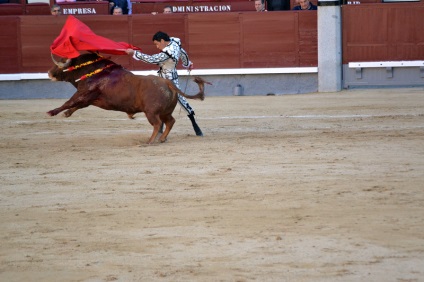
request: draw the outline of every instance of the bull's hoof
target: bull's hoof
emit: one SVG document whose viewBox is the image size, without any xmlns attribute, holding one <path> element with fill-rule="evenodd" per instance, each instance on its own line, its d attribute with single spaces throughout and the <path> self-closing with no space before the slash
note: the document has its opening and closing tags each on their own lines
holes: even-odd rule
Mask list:
<svg viewBox="0 0 424 282">
<path fill-rule="evenodd" d="M 69 110 L 67 111 L 62 115 L 67 118 L 71 116 L 73 112 L 72 112 Z"/>
<path fill-rule="evenodd" d="M 146 142 L 146 145 L 153 145 L 154 144 L 154 140 L 152 141 L 150 140 Z"/>
<path fill-rule="evenodd" d="M 50 116 L 55 116 L 56 115 L 53 110 L 46 113 Z"/>
</svg>

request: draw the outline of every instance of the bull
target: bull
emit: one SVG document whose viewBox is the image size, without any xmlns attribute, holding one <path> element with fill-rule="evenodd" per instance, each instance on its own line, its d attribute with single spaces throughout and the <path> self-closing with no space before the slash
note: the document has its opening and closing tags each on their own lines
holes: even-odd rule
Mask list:
<svg viewBox="0 0 424 282">
<path fill-rule="evenodd" d="M 186 94 L 176 87 L 172 81 L 154 75 L 144 76 L 136 75 L 110 60 L 95 53 L 87 53 L 72 59 L 61 58 L 58 62 L 51 56 L 55 65 L 48 72 L 49 78 L 53 81 L 63 81 L 70 82 L 77 90 L 70 99 L 61 106 L 47 112 L 49 116 L 54 116 L 65 110 L 64 117 L 70 117 L 75 111 L 92 105 L 106 110 L 123 111 L 132 119 L 134 114 L 144 112 L 147 119 L 153 127 L 153 132 L 147 143 L 152 144 L 161 130 L 161 126 L 165 123 L 165 129 L 159 139 L 161 143 L 165 141 L 175 122 L 172 114 L 176 106 L 178 94 L 189 99 L 204 100 L 204 84 L 209 83 L 196 76 L 194 80 L 198 85 L 200 92 L 192 96 Z"/>
</svg>

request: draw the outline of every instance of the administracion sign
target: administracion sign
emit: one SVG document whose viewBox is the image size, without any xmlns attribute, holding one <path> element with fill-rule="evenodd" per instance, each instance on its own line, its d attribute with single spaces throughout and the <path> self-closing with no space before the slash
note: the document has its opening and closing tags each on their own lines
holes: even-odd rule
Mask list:
<svg viewBox="0 0 424 282">
<path fill-rule="evenodd" d="M 192 6 L 180 5 L 176 5 L 172 7 L 174 13 L 186 13 L 207 12 L 231 12 L 231 8 L 232 8 L 230 4 L 225 4 L 227 5 L 202 5 Z"/>
</svg>

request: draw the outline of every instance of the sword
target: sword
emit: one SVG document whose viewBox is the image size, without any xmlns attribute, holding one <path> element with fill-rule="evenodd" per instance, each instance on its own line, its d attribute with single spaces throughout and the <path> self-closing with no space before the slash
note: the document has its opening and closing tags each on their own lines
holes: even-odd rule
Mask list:
<svg viewBox="0 0 424 282">
<path fill-rule="evenodd" d="M 183 92 L 186 93 L 186 91 L 188 84 L 189 79 L 191 75 L 191 69 L 188 69 L 188 75 L 186 81 L 185 87 Z M 181 112 L 181 110 L 182 106 L 181 108 L 180 106 L 179 116 Z"/>
<path fill-rule="evenodd" d="M 185 90 L 184 88 L 184 93 L 186 93 L 187 85 L 188 87 L 188 82 L 190 78 L 191 74 L 191 70 L 188 70 L 188 75 L 186 81 Z"/>
</svg>

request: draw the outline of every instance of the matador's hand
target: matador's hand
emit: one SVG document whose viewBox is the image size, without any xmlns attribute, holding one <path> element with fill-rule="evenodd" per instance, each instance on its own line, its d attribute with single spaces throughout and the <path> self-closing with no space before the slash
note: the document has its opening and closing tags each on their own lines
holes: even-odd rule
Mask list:
<svg viewBox="0 0 424 282">
<path fill-rule="evenodd" d="M 126 49 L 125 52 L 129 55 L 133 55 L 134 54 L 134 50 L 132 49 Z"/>
<path fill-rule="evenodd" d="M 187 68 L 188 71 L 191 71 L 194 67 L 194 65 L 190 60 L 189 65 Z"/>
</svg>

